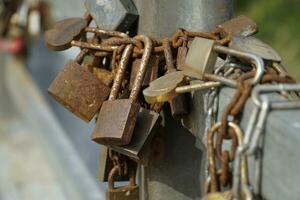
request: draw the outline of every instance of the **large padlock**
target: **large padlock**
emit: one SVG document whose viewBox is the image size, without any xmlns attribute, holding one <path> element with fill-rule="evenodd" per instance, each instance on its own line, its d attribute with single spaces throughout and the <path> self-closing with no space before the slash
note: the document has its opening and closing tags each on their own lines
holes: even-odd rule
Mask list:
<svg viewBox="0 0 300 200">
<path fill-rule="evenodd" d="M 81 67 L 82 58 L 85 50 L 83 50 L 76 59 L 67 63 L 62 71 L 58 75 L 52 83 L 48 89 L 49 94 L 56 100 L 66 108 L 80 118 L 88 122 L 92 119 L 103 103 L 107 98 L 110 92 L 110 88 L 101 83 L 93 74 L 86 70 Z"/>
<path fill-rule="evenodd" d="M 214 47 L 215 41 L 210 39 L 195 37 L 190 47 L 185 60 L 185 63 L 182 69 L 185 75 L 193 77 L 200 79 L 203 79 L 204 74 L 213 72 L 214 68 L 217 58 L 217 53 L 215 53 L 213 49 Z"/>
<path fill-rule="evenodd" d="M 137 76 L 130 94 L 129 99 L 121 99 L 109 101 L 105 101 L 99 113 L 97 123 L 92 135 L 92 140 L 98 143 L 108 145 L 108 146 L 113 145 L 118 146 L 125 145 L 129 144 L 133 135 L 136 123 L 140 110 L 140 106 L 138 102 L 137 102 L 139 94 L 140 94 L 141 86 L 152 50 L 152 43 L 151 39 L 143 35 L 135 36 L 135 39 L 139 39 L 143 41 L 145 46 L 139 71 L 138 70 Z M 117 74 L 114 83 L 114 85 L 117 80 Z M 120 62 L 122 65 L 123 55 Z M 148 111 L 149 116 L 153 114 Z M 146 121 L 145 123 L 152 123 Z M 117 73 L 118 74 L 120 70 L 118 70 Z M 159 115 L 158 113 L 155 114 Z"/>
<path fill-rule="evenodd" d="M 135 171 L 134 173 L 132 169 L 129 182 L 129 185 L 122 186 L 115 188 L 114 185 L 115 177 L 119 170 L 119 166 L 115 165 L 117 166 L 113 167 L 109 174 L 108 184 L 108 188 L 106 194 L 106 199 L 109 200 L 138 200 L 139 198 L 139 186 L 136 184 L 135 179 Z"/>
</svg>

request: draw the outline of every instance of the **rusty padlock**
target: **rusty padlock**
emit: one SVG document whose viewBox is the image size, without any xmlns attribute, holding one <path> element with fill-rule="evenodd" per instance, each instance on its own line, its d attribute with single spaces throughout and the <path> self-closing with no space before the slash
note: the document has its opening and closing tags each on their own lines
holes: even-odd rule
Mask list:
<svg viewBox="0 0 300 200">
<path fill-rule="evenodd" d="M 192 42 L 186 57 L 185 63 L 182 69 L 185 74 L 185 75 L 193 77 L 200 79 L 203 79 L 204 74 L 207 73 L 212 73 L 217 59 L 217 53 L 215 53 L 213 49 L 214 47 L 215 41 L 210 39 L 195 37 L 193 41 Z"/>
<path fill-rule="evenodd" d="M 131 127 L 130 121 L 122 122 L 127 118 L 138 114 L 139 108 L 139 104 L 129 100 L 125 99 L 117 99 L 123 78 L 133 49 L 133 45 L 127 45 L 123 53 L 115 78 L 108 101 L 105 101 L 99 113 L 98 118 L 95 129 L 92 134 L 92 140 L 100 144 L 112 144 L 121 145 L 125 143 L 129 143 L 131 136 L 128 137 L 126 134 L 127 131 L 135 127 Z M 132 103 L 132 106 L 127 104 Z"/>
<path fill-rule="evenodd" d="M 185 94 L 179 94 L 171 100 L 169 102 L 171 110 L 172 115 L 174 118 L 178 118 L 186 114 L 188 114 L 188 110 L 186 98 Z M 167 39 L 163 39 L 164 54 L 165 56 L 167 69 L 167 73 L 171 73 L 177 71 L 174 65 L 174 61 L 171 48 L 169 39 L 165 38 Z"/>
<path fill-rule="evenodd" d="M 140 105 L 137 101 L 139 96 L 142 85 L 141 85 L 145 74 L 146 68 L 148 64 L 152 49 L 153 45 L 151 39 L 144 35 L 140 35 L 135 37 L 135 38 L 143 41 L 145 45 L 144 51 L 141 62 L 139 71 L 138 72 L 130 94 L 129 99 L 120 99 L 112 101 L 106 101 L 103 105 L 98 116 L 98 120 L 95 128 L 93 132 L 92 137 L 93 141 L 101 144 L 110 145 L 115 145 L 117 146 L 126 145 L 130 143 L 134 130 L 140 109 Z M 121 65 L 124 62 L 120 61 Z M 119 73 L 119 69 L 117 73 Z M 117 77 L 115 81 L 116 83 Z M 123 61 L 123 55 L 122 58 Z"/>
<path fill-rule="evenodd" d="M 110 170 L 114 167 L 114 162 L 111 158 L 112 155 L 109 154 L 114 153 L 114 154 L 117 152 L 115 152 L 103 145 L 100 145 L 99 152 L 99 159 L 97 171 L 97 179 L 102 182 L 107 182 L 108 180 Z M 130 158 L 123 156 L 121 158 L 123 162 L 126 162 L 126 165 L 127 169 L 136 169 L 137 167 L 137 163 L 130 159 Z M 116 175 L 115 178 L 116 181 L 128 181 L 129 179 L 130 178 L 128 172 L 127 174 L 121 173 L 123 174 Z"/>
<path fill-rule="evenodd" d="M 110 88 L 101 83 L 94 75 L 80 66 L 84 56 L 87 52 L 87 50 L 82 50 L 75 60 L 68 62 L 64 68 L 58 75 L 52 83 L 48 89 L 48 93 L 56 100 L 66 108 L 80 118 L 87 122 L 89 122 L 94 116 L 108 96 L 110 91 Z"/>
<path fill-rule="evenodd" d="M 120 167 L 116 165 L 117 166 L 113 167 L 109 174 L 108 183 L 108 188 L 106 194 L 106 199 L 109 200 L 138 200 L 139 198 L 139 187 L 136 183 L 135 178 L 135 171 L 133 170 L 130 171 L 131 174 L 130 175 L 129 185 L 121 186 L 116 188 L 114 187 L 115 177 L 120 169 L 119 170 Z"/>
</svg>

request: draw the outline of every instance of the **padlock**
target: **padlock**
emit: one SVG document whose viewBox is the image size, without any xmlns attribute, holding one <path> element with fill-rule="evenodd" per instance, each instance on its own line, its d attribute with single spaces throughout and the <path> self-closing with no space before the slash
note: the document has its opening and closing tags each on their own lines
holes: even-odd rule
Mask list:
<svg viewBox="0 0 300 200">
<path fill-rule="evenodd" d="M 131 172 L 130 178 L 129 182 L 129 185 L 122 186 L 115 188 L 114 185 L 115 177 L 119 170 L 119 166 L 114 166 L 116 167 L 113 167 L 109 174 L 108 184 L 108 188 L 106 194 L 106 199 L 109 200 L 138 200 L 139 198 L 139 187 L 136 183 L 135 178 L 135 171 L 134 173 L 132 169 Z"/>
<path fill-rule="evenodd" d="M 149 161 L 147 151 L 147 147 L 150 143 L 153 137 L 157 132 L 159 129 L 161 121 L 161 118 L 159 114 L 153 111 L 151 111 L 141 107 L 141 108 L 138 114 L 134 129 L 132 134 L 132 138 L 129 144 L 120 146 L 114 145 L 110 145 L 110 146 L 113 150 L 122 154 L 128 156 L 141 164 L 146 165 L 147 165 L 148 161 Z"/>
<path fill-rule="evenodd" d="M 217 55 L 213 50 L 213 49 L 215 42 L 214 40 L 197 37 L 195 37 L 190 47 L 186 58 L 185 63 L 182 69 L 185 75 L 197 78 L 202 80 L 205 73 L 212 73 L 217 59 Z"/>
<path fill-rule="evenodd" d="M 283 60 L 282 59 L 278 52 L 276 51 L 270 46 L 264 42 L 252 36 L 248 37 L 237 36 L 233 37 L 232 38 L 232 39 L 230 43 L 229 42 L 229 47 L 236 50 L 241 51 L 245 51 L 259 56 L 265 60 L 268 60 L 276 62 L 280 62 Z"/>
<path fill-rule="evenodd" d="M 187 55 L 188 49 L 186 45 L 182 45 L 184 46 L 180 46 L 177 51 L 176 66 L 177 69 L 179 70 L 183 70 L 183 68 L 185 61 Z"/>
<path fill-rule="evenodd" d="M 158 75 L 159 63 L 159 56 L 157 55 L 151 55 L 149 61 L 145 75 L 142 85 L 144 88 L 144 86 L 148 86 L 150 82 L 156 79 L 157 79 Z M 133 84 L 135 80 L 137 72 L 138 72 L 141 60 L 142 59 L 135 59 L 133 62 L 130 77 L 130 83 L 129 88 L 132 89 Z"/>
<path fill-rule="evenodd" d="M 44 37 L 46 44 L 48 48 L 57 51 L 62 51 L 67 49 L 71 47 L 71 44 L 72 40 L 77 39 L 79 38 L 82 31 L 87 25 L 87 21 L 85 19 L 81 18 L 70 18 L 58 22 L 55 24 L 53 28 L 45 32 L 45 37 Z"/>
<path fill-rule="evenodd" d="M 120 62 L 111 91 L 108 101 L 104 102 L 102 107 L 99 113 L 98 118 L 95 129 L 92 134 L 92 140 L 100 144 L 112 144 L 121 145 L 125 143 L 129 143 L 131 136 L 126 135 L 127 131 L 133 128 L 127 118 L 134 117 L 138 112 L 140 107 L 138 103 L 135 103 L 126 99 L 117 99 L 126 69 L 133 49 L 133 45 L 127 45 L 122 55 Z"/>
<path fill-rule="evenodd" d="M 97 179 L 102 182 L 107 182 L 108 180 L 110 170 L 114 167 L 113 161 L 112 160 L 109 156 L 109 152 L 112 151 L 112 150 L 103 145 L 100 145 L 99 150 L 99 159 L 97 171 Z M 136 169 L 137 167 L 137 163 L 127 157 L 123 156 L 122 158 L 123 162 L 126 162 L 128 170 L 129 169 Z M 123 174 L 123 173 L 115 176 L 115 180 L 118 181 L 128 181 L 129 179 L 130 178 L 128 172 L 127 174 Z"/>
<path fill-rule="evenodd" d="M 253 20 L 246 16 L 242 15 L 241 15 L 225 22 L 222 24 L 217 26 L 217 29 L 219 29 L 224 33 L 234 35 L 240 35 L 246 37 L 254 34 L 258 31 L 257 24 Z"/>
<path fill-rule="evenodd" d="M 184 116 L 182 115 L 188 114 L 188 109 L 187 105 L 186 96 L 183 94 L 179 94 L 172 99 L 169 102 L 171 110 L 171 113 L 174 118 L 178 118 Z M 167 73 L 172 73 L 176 71 L 176 69 L 174 65 L 174 62 L 171 48 L 169 39 L 163 39 L 164 54 L 166 59 L 167 71 Z"/>
<path fill-rule="evenodd" d="M 135 36 L 135 39 L 139 39 L 143 41 L 145 47 L 140 66 L 140 70 L 138 71 L 137 76 L 130 94 L 129 99 L 121 99 L 109 101 L 105 101 L 99 113 L 97 123 L 92 135 L 92 140 L 98 143 L 108 145 L 117 145 L 115 146 L 125 145 L 129 144 L 131 140 L 133 134 L 140 109 L 140 105 L 137 101 L 141 88 L 141 86 L 152 50 L 152 43 L 151 39 L 143 35 Z M 125 57 L 123 53 L 120 63 L 121 63 L 117 72 L 118 75 L 122 68 L 126 67 L 124 63 L 127 65 Z M 114 83 L 119 82 L 123 79 L 119 79 L 117 74 Z M 148 115 L 152 115 L 150 111 Z"/>
<path fill-rule="evenodd" d="M 110 88 L 101 83 L 94 75 L 80 66 L 84 52 L 86 50 L 82 50 L 76 59 L 67 63 L 62 71 L 58 75 L 52 83 L 48 89 L 49 94 L 56 100 L 66 108 L 80 118 L 87 122 L 89 122 L 94 116 L 108 96 L 110 91 Z"/>
</svg>

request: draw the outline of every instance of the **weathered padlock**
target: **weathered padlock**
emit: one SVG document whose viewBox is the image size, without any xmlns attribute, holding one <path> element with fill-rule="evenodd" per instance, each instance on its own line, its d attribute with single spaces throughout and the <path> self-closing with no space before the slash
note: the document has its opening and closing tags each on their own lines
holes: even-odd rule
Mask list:
<svg viewBox="0 0 300 200">
<path fill-rule="evenodd" d="M 134 117 L 138 112 L 140 107 L 138 103 L 125 99 L 117 99 L 123 78 L 133 49 L 133 45 L 127 45 L 123 52 L 121 60 L 115 78 L 108 101 L 105 101 L 99 113 L 98 118 L 95 129 L 92 134 L 92 140 L 100 144 L 104 144 L 105 145 L 110 144 L 121 145 L 128 144 L 131 139 L 131 134 L 134 127 L 131 127 L 131 123 L 128 118 Z M 127 132 L 128 130 L 131 131 L 130 135 L 128 137 Z"/>
<path fill-rule="evenodd" d="M 135 178 L 135 171 L 134 173 L 132 169 L 131 171 L 130 179 L 129 181 L 129 185 L 123 186 L 122 186 L 115 188 L 114 185 L 115 178 L 114 178 L 120 169 L 119 170 L 119 166 L 114 166 L 116 167 L 113 167 L 109 174 L 108 183 L 108 188 L 106 194 L 106 199 L 109 200 L 138 200 L 139 198 L 139 187 L 136 183 Z"/>
<path fill-rule="evenodd" d="M 159 63 L 159 56 L 157 55 L 151 55 L 149 61 L 145 75 L 142 85 L 144 88 L 144 86 L 148 86 L 150 82 L 156 79 L 157 79 L 158 75 Z M 131 70 L 130 79 L 130 83 L 129 88 L 132 89 L 133 84 L 135 80 L 137 72 L 139 71 L 139 67 L 140 65 L 141 59 L 135 59 L 133 62 Z"/>
<path fill-rule="evenodd" d="M 187 43 L 188 42 L 184 41 L 182 46 L 178 47 L 176 61 L 176 67 L 178 70 L 182 70 L 184 65 L 188 50 Z"/>
<path fill-rule="evenodd" d="M 88 122 L 92 119 L 103 103 L 107 98 L 110 92 L 110 88 L 101 83 L 94 75 L 80 66 L 81 63 L 86 50 L 82 50 L 74 61 L 69 61 L 64 68 L 58 75 L 52 83 L 48 89 L 48 93 L 56 100 L 66 108 L 80 118 Z"/>
<path fill-rule="evenodd" d="M 264 42 L 252 36 L 248 37 L 237 36 L 233 36 L 231 41 L 229 45 L 230 48 L 240 51 L 245 51 L 259 56 L 265 60 L 268 60 L 276 62 L 281 62 L 282 60 L 281 56 L 270 46 Z"/>
<path fill-rule="evenodd" d="M 106 101 L 103 105 L 98 116 L 98 120 L 92 136 L 93 141 L 103 144 L 108 145 L 114 145 L 118 146 L 122 145 L 126 145 L 130 143 L 138 116 L 140 110 L 140 106 L 137 101 L 141 88 L 141 86 L 145 73 L 151 53 L 153 45 L 151 39 L 143 35 L 135 36 L 135 39 L 139 39 L 143 41 L 145 45 L 141 63 L 140 65 L 140 69 L 137 74 L 137 76 L 130 94 L 129 99 L 120 99 L 112 101 Z M 121 65 L 124 62 L 120 61 Z M 123 61 L 123 55 L 121 59 Z"/>
<path fill-rule="evenodd" d="M 111 158 L 112 155 L 109 154 L 115 153 L 114 154 L 116 153 L 112 150 L 103 145 L 100 145 L 99 152 L 99 159 L 97 171 L 97 179 L 102 182 L 107 182 L 108 180 L 110 170 L 114 167 L 114 162 Z M 123 162 L 126 162 L 126 165 L 128 169 L 136 169 L 138 164 L 129 158 L 124 156 L 121 158 Z M 128 173 L 126 174 L 122 173 L 115 176 L 114 179 L 117 181 L 128 181 L 129 179 L 130 178 Z"/>
<path fill-rule="evenodd" d="M 53 28 L 45 32 L 45 41 L 48 48 L 56 51 L 60 51 L 65 50 L 71 47 L 71 44 L 72 40 L 77 39 L 82 31 L 87 25 L 87 21 L 85 19 L 81 18 L 70 18 L 58 22 L 55 24 Z"/>
<path fill-rule="evenodd" d="M 153 137 L 160 127 L 161 119 L 160 115 L 156 112 L 141 108 L 138 114 L 131 140 L 129 144 L 121 146 L 118 146 L 114 145 L 110 146 L 113 150 L 130 157 L 141 164 L 147 165 L 148 159 L 147 151 L 147 147 L 150 143 Z"/>
<path fill-rule="evenodd" d="M 217 55 L 213 50 L 213 49 L 215 42 L 214 40 L 197 37 L 195 37 L 190 47 L 186 58 L 185 63 L 182 69 L 185 75 L 197 78 L 202 79 L 205 73 L 212 73 L 217 59 Z"/>
<path fill-rule="evenodd" d="M 187 105 L 186 98 L 184 94 L 178 94 L 178 95 L 169 101 L 170 106 L 172 115 L 175 119 L 176 118 L 180 117 L 186 114 L 188 114 L 188 110 Z M 164 53 L 166 61 L 167 71 L 167 73 L 172 73 L 176 71 L 177 71 L 174 65 L 174 62 L 171 48 L 169 39 L 164 39 L 163 41 Z"/>
<path fill-rule="evenodd" d="M 236 35 L 240 35 L 246 37 L 255 34 L 258 30 L 256 23 L 253 20 L 246 16 L 242 15 L 234 18 L 225 22 L 224 23 L 217 26 L 217 29 L 220 29 L 222 35 L 222 32 L 227 34 Z"/>
</svg>

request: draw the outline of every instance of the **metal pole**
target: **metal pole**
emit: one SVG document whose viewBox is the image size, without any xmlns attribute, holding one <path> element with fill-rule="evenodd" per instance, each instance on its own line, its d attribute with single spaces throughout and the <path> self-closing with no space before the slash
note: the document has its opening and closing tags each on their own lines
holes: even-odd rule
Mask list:
<svg viewBox="0 0 300 200">
<path fill-rule="evenodd" d="M 201 150 L 195 147 L 196 141 L 195 137 L 184 128 L 182 127 L 181 122 L 173 119 L 170 115 L 169 110 L 165 110 L 164 114 L 166 130 L 165 145 L 165 156 L 162 162 L 158 165 L 145 167 L 140 167 L 140 180 L 143 199 L 157 199 L 172 200 L 199 199 L 201 196 L 200 181 L 202 182 L 200 175 L 202 160 L 205 156 Z M 134 0 L 139 13 L 139 33 L 158 38 L 169 36 L 179 28 L 183 28 L 187 30 L 196 31 L 211 31 L 214 26 L 230 18 L 232 13 L 233 5 L 232 0 L 191 0 L 187 1 L 177 0 L 156 0 L 148 1 Z M 192 121 L 196 124 L 200 124 L 201 118 L 202 112 Z M 199 102 L 191 102 L 195 107 Z"/>
</svg>

